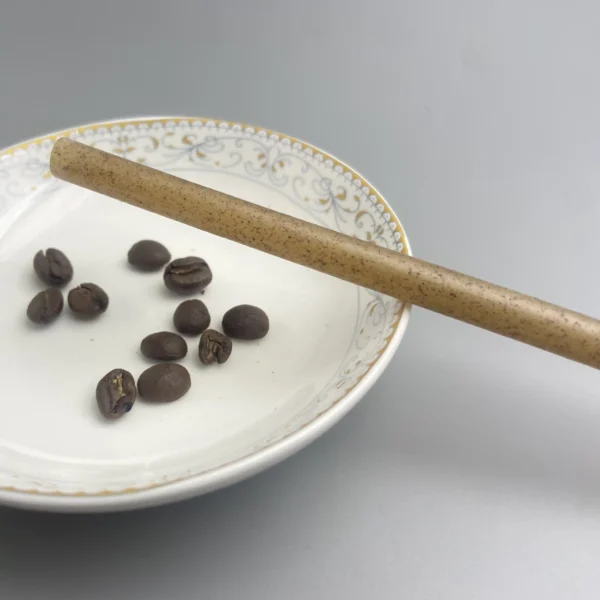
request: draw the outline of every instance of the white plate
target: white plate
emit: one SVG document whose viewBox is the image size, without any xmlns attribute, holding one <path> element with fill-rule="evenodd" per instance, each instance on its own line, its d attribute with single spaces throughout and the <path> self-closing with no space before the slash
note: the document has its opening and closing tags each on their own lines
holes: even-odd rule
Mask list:
<svg viewBox="0 0 600 600">
<path fill-rule="evenodd" d="M 213 490 L 258 472 L 292 454 L 322 434 L 355 405 L 382 372 L 400 342 L 408 317 L 408 308 L 394 300 L 128 206 L 51 178 L 47 167 L 53 140 L 66 135 L 97 147 L 273 208 L 406 253 L 410 250 L 399 220 L 374 188 L 346 165 L 305 143 L 273 132 L 224 122 L 174 118 L 115 122 L 86 126 L 37 139 L 0 152 L 0 279 L 3 291 L 0 345 L 3 408 L 0 423 L 0 502 L 33 509 L 75 511 L 105 511 L 161 504 Z M 135 241 L 148 238 L 159 240 L 176 256 L 199 255 L 210 263 L 215 278 L 203 297 L 213 317 L 212 326 L 218 328 L 222 314 L 237 303 L 255 304 L 266 310 L 271 320 L 271 332 L 260 342 L 236 343 L 231 359 L 224 366 L 202 367 L 197 356 L 197 339 L 188 339 L 190 350 L 183 363 L 192 374 L 192 390 L 182 399 L 169 405 L 148 405 L 138 399 L 132 411 L 117 422 L 106 422 L 99 416 L 93 395 L 98 379 L 112 368 L 126 368 L 137 377 L 149 363 L 139 353 L 139 342 L 147 333 L 172 328 L 172 312 L 182 299 L 166 291 L 160 274 L 140 274 L 127 267 L 126 252 Z M 32 259 L 37 250 L 57 246 L 69 256 L 76 272 L 72 284 L 96 282 L 110 294 L 109 311 L 93 322 L 76 322 L 67 308 L 55 324 L 41 329 L 26 322 L 25 309 L 32 296 L 43 287 L 33 274 Z"/>
</svg>

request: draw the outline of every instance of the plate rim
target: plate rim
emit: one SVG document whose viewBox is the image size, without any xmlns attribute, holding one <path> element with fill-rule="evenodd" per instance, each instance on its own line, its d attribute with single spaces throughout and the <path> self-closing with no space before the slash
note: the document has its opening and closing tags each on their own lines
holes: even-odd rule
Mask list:
<svg viewBox="0 0 600 600">
<path fill-rule="evenodd" d="M 159 505 L 186 499 L 228 486 L 254 475 L 282 461 L 305 447 L 328 430 L 352 409 L 370 389 L 391 361 L 405 333 L 412 308 L 410 304 L 403 303 L 398 319 L 386 345 L 368 368 L 367 372 L 334 404 L 296 431 L 260 450 L 209 470 L 162 483 L 113 491 L 109 490 L 91 493 L 81 492 L 48 492 L 36 490 L 25 490 L 9 486 L 0 486 L 0 504 L 21 508 L 65 512 L 102 512 L 133 509 Z M 140 116 L 87 123 L 37 136 L 0 149 L 0 160 L 37 145 L 63 137 L 75 135 L 82 130 L 98 129 L 108 127 L 160 123 L 200 122 L 204 125 L 213 122 L 217 128 L 223 123 L 228 127 L 238 127 L 277 136 L 279 140 L 288 139 L 292 143 L 297 143 L 341 167 L 371 191 L 396 223 L 403 238 L 402 254 L 412 256 L 411 246 L 405 230 L 398 217 L 378 189 L 355 170 L 332 154 L 303 140 L 275 130 L 240 122 L 206 117 L 164 116 Z"/>
</svg>

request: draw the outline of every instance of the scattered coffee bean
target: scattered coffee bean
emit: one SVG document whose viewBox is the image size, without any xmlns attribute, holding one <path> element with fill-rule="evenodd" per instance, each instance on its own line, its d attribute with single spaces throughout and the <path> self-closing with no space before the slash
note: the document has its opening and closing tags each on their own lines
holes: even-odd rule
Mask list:
<svg viewBox="0 0 600 600">
<path fill-rule="evenodd" d="M 41 324 L 48 324 L 52 322 L 59 316 L 63 309 L 63 296 L 61 291 L 55 288 L 49 288 L 38 293 L 30 302 L 27 309 L 27 316 L 32 323 Z"/>
<path fill-rule="evenodd" d="M 199 345 L 199 357 L 201 362 L 205 365 L 209 365 L 215 362 L 222 364 L 226 362 L 230 356 L 232 351 L 232 340 L 223 334 L 214 330 L 208 329 L 202 334 Z"/>
<path fill-rule="evenodd" d="M 179 335 L 171 332 L 164 331 L 149 335 L 143 339 L 140 346 L 142 354 L 148 358 L 167 361 L 178 360 L 186 356 L 188 350 L 186 341 Z"/>
<path fill-rule="evenodd" d="M 48 285 L 62 286 L 71 281 L 73 274 L 73 268 L 69 260 L 63 252 L 57 249 L 50 248 L 45 251 L 41 250 L 35 255 L 33 262 L 33 266 L 36 273 L 41 280 Z"/>
<path fill-rule="evenodd" d="M 142 271 L 154 271 L 158 270 L 169 262 L 172 257 L 166 247 L 158 242 L 150 240 L 143 240 L 134 244 L 128 252 L 128 262 L 133 266 Z"/>
<path fill-rule="evenodd" d="M 165 269 L 163 278 L 166 286 L 169 290 L 182 294 L 189 294 L 199 292 L 208 286 L 212 280 L 212 272 L 206 261 L 200 258 L 191 256 L 172 261 Z"/>
<path fill-rule="evenodd" d="M 254 340 L 262 338 L 269 332 L 269 321 L 268 317 L 264 311 L 257 307 L 249 305 L 241 305 L 233 308 L 226 312 L 222 321 L 223 330 L 227 336 L 237 339 L 246 340 Z"/>
<path fill-rule="evenodd" d="M 189 373 L 186 368 L 176 363 L 164 363 L 155 365 L 145 370 L 138 379 L 138 390 L 141 397 L 146 400 L 152 402 L 172 402 L 184 396 L 189 390 L 191 386 L 191 381 Z"/>
<path fill-rule="evenodd" d="M 209 327 L 211 318 L 208 310 L 205 304 L 201 301 L 197 299 L 191 299 L 183 302 L 178 306 L 174 313 L 173 318 L 174 326 L 180 333 L 194 335 L 200 334 Z"/>
<path fill-rule="evenodd" d="M 94 316 L 103 313 L 107 308 L 109 304 L 109 298 L 102 288 L 92 283 L 85 283 L 69 291 L 68 296 L 68 304 L 72 311 L 83 316 Z"/>
<path fill-rule="evenodd" d="M 114 369 L 105 375 L 98 383 L 96 389 L 96 398 L 98 407 L 101 413 L 105 418 L 113 420 L 118 418 L 130 411 L 137 397 L 137 392 L 134 378 L 130 372 L 122 369 Z"/>
</svg>

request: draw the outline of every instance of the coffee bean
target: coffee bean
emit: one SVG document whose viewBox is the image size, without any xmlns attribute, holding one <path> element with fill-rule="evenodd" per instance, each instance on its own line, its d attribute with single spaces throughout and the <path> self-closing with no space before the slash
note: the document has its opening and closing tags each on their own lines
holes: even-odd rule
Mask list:
<svg viewBox="0 0 600 600">
<path fill-rule="evenodd" d="M 109 298 L 102 288 L 92 283 L 84 283 L 79 286 L 70 290 L 68 294 L 68 304 L 72 311 L 82 316 L 94 316 L 103 313 L 107 308 L 109 304 Z"/>
<path fill-rule="evenodd" d="M 96 398 L 98 407 L 101 413 L 105 418 L 113 420 L 118 418 L 130 411 L 137 397 L 137 392 L 134 378 L 131 373 L 123 369 L 114 369 L 105 375 L 98 383 L 96 389 Z"/>
<path fill-rule="evenodd" d="M 38 293 L 30 302 L 27 309 L 27 316 L 32 323 L 41 324 L 49 324 L 59 316 L 63 309 L 63 296 L 61 291 L 55 288 L 49 288 Z"/>
<path fill-rule="evenodd" d="M 223 330 L 228 337 L 244 340 L 254 340 L 262 338 L 269 332 L 269 321 L 268 317 L 264 311 L 258 307 L 247 305 L 241 305 L 233 308 L 226 312 L 222 321 Z"/>
<path fill-rule="evenodd" d="M 182 294 L 189 294 L 199 292 L 208 286 L 212 280 L 212 272 L 206 261 L 200 258 L 191 256 L 172 261 L 165 269 L 163 278 L 166 286 L 169 290 Z"/>
<path fill-rule="evenodd" d="M 48 285 L 62 286 L 71 281 L 73 274 L 73 268 L 69 260 L 63 252 L 57 249 L 50 248 L 45 251 L 41 250 L 35 255 L 33 262 L 33 266 L 36 273 L 41 280 Z"/>
<path fill-rule="evenodd" d="M 149 335 L 143 339 L 140 346 L 142 354 L 148 358 L 167 361 L 178 360 L 186 356 L 188 350 L 186 341 L 179 335 L 171 332 L 164 331 Z"/>
<path fill-rule="evenodd" d="M 189 390 L 191 386 L 191 381 L 189 373 L 186 368 L 176 363 L 164 363 L 155 365 L 145 370 L 138 379 L 138 390 L 141 397 L 146 400 L 152 402 L 172 402 L 184 396 Z"/>
<path fill-rule="evenodd" d="M 222 364 L 226 362 L 230 356 L 232 351 L 232 340 L 223 334 L 214 330 L 209 329 L 202 334 L 199 345 L 199 357 L 201 362 L 205 365 L 209 365 L 215 362 Z"/>
<path fill-rule="evenodd" d="M 208 328 L 211 318 L 208 310 L 205 304 L 201 301 L 197 299 L 191 299 L 183 302 L 178 306 L 174 313 L 173 318 L 174 326 L 180 333 L 194 335 L 200 334 Z"/>
<path fill-rule="evenodd" d="M 166 247 L 158 242 L 150 240 L 143 240 L 134 244 L 128 252 L 128 262 L 133 266 L 142 271 L 155 271 L 159 269 L 169 262 L 171 256 Z"/>
</svg>

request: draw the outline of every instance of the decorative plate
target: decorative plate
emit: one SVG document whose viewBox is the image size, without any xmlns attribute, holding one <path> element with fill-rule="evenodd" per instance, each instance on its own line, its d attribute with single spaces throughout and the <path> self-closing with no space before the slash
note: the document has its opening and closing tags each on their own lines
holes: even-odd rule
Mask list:
<svg viewBox="0 0 600 600">
<path fill-rule="evenodd" d="M 241 246 L 54 179 L 48 171 L 49 154 L 56 138 L 66 135 L 96 147 L 406 254 L 410 248 L 398 219 L 379 193 L 353 170 L 331 156 L 307 144 L 272 131 L 221 121 L 179 118 L 157 118 L 89 125 L 49 135 L 0 151 L 0 273 L 4 297 L 0 314 L 3 417 L 0 421 L 0 503 L 35 509 L 69 511 L 106 511 L 161 504 L 214 490 L 254 474 L 294 453 L 322 434 L 352 408 L 381 374 L 401 340 L 409 315 L 408 308 L 395 300 Z M 165 288 L 161 275 L 135 272 L 126 263 L 127 250 L 139 239 L 156 239 L 167 246 L 173 257 L 197 255 L 209 262 L 215 278 L 202 297 L 211 312 L 213 328 L 219 328 L 223 312 L 237 304 L 260 305 L 270 316 L 271 332 L 259 342 L 234 343 L 233 355 L 225 365 L 205 367 L 198 362 L 198 338 L 188 338 L 189 353 L 182 363 L 191 372 L 192 390 L 172 404 L 150 405 L 138 399 L 131 412 L 115 422 L 103 420 L 95 404 L 96 381 L 113 368 L 125 368 L 137 377 L 150 363 L 139 353 L 140 340 L 151 332 L 173 329 L 172 313 L 181 300 Z M 34 274 L 31 261 L 38 250 L 52 247 L 62 249 L 75 265 L 72 286 L 91 281 L 106 289 L 111 301 L 107 312 L 91 322 L 74 319 L 67 306 L 58 320 L 48 327 L 33 326 L 24 315 L 30 299 L 44 287 Z"/>
</svg>

